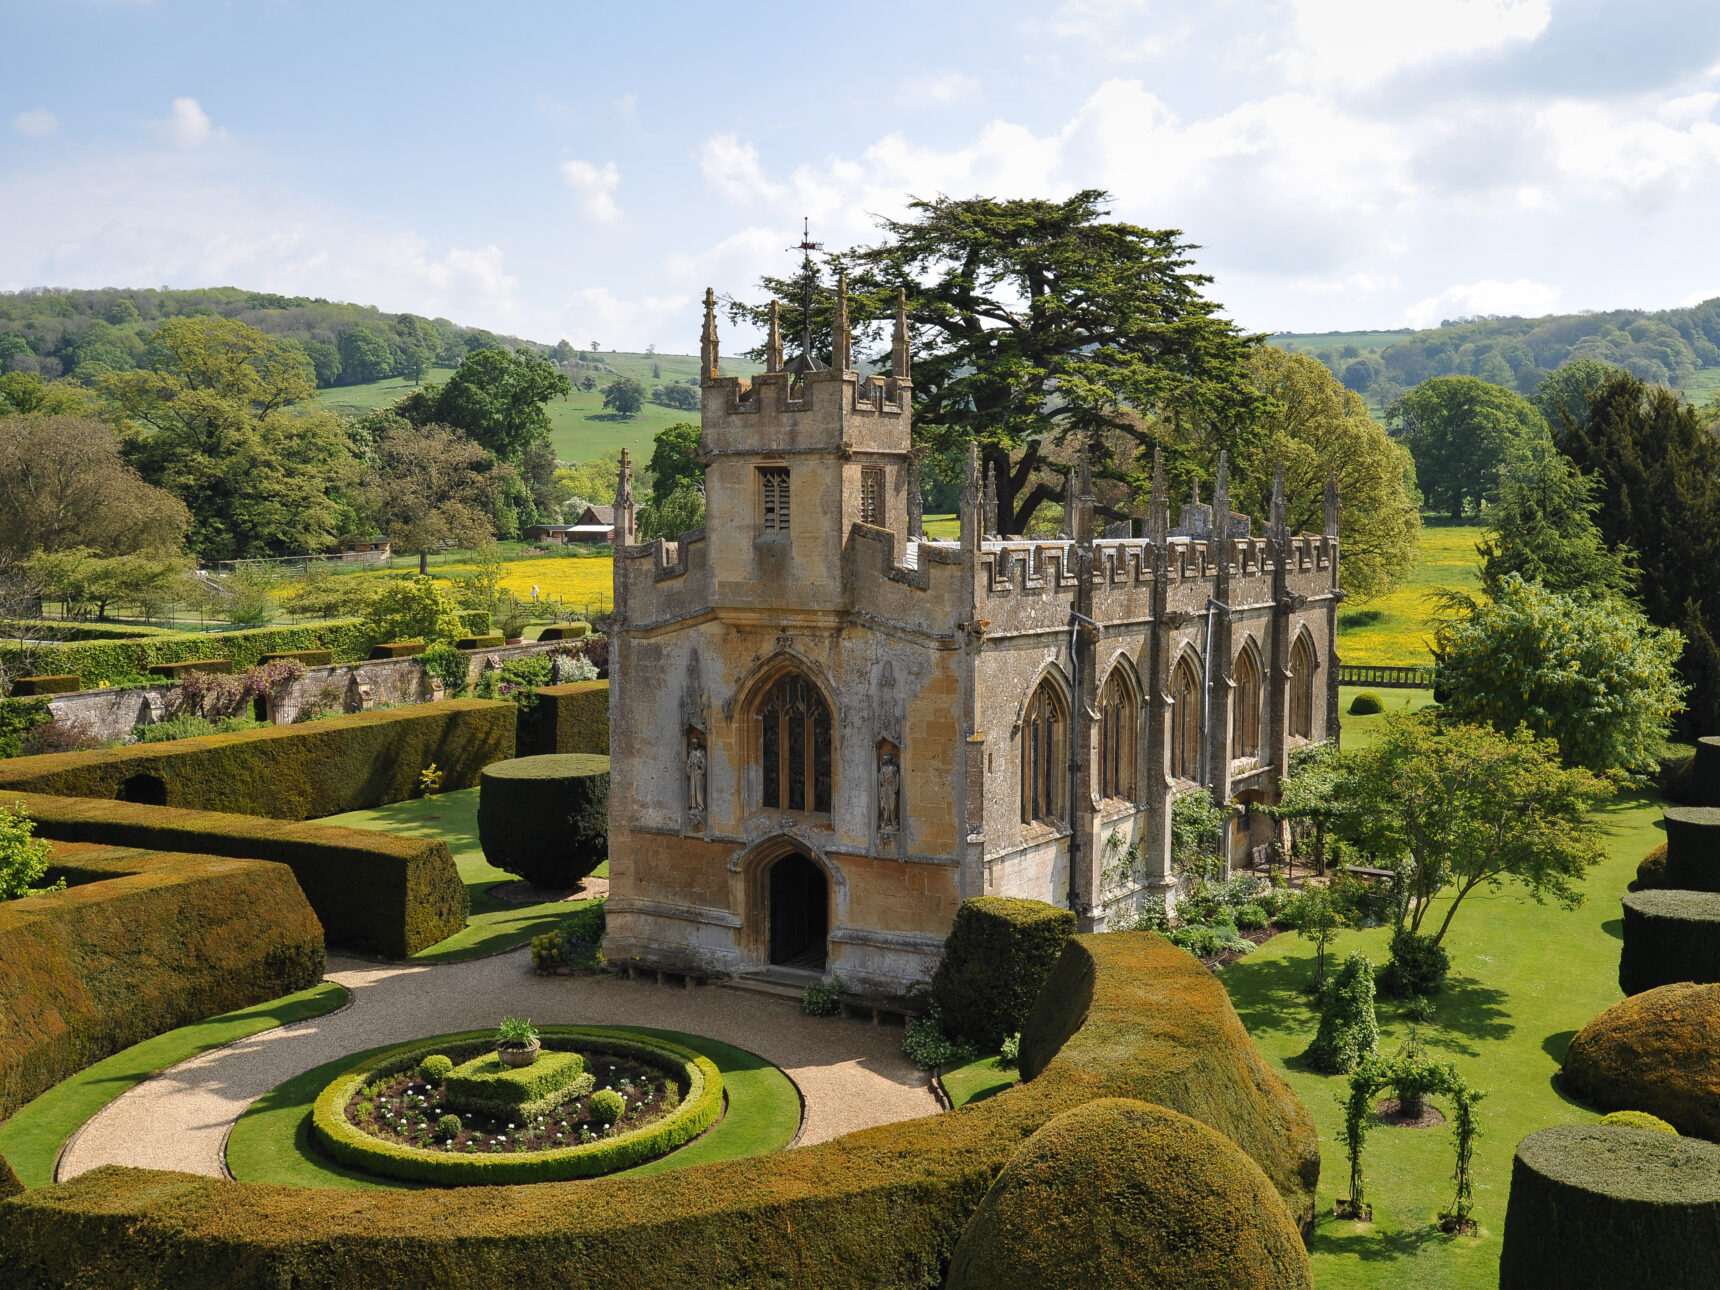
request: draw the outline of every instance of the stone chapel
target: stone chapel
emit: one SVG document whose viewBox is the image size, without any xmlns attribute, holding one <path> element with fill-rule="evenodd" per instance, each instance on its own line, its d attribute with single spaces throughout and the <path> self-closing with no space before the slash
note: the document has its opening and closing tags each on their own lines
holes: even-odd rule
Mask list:
<svg viewBox="0 0 1720 1290">
<path fill-rule="evenodd" d="M 1181 793 L 1208 793 L 1222 803 L 1272 802 L 1292 747 L 1333 737 L 1338 729 L 1335 642 L 1339 559 L 1336 484 L 1327 484 L 1324 534 L 1289 534 L 1280 479 L 1263 536 L 1230 508 L 1222 460 L 1211 505 L 1184 504 L 1174 526 L 1161 470 L 1144 520 L 1098 532 L 1085 469 L 1072 473 L 1066 534 L 1055 540 L 996 537 L 995 505 L 970 454 L 957 540 L 925 539 L 910 434 L 910 362 L 905 314 L 898 306 L 889 375 L 862 376 L 853 369 L 845 293 L 839 284 L 830 366 L 806 351 L 786 363 L 774 309 L 764 372 L 749 379 L 721 375 L 713 293 L 707 291 L 701 354 L 707 525 L 671 541 L 638 542 L 630 468 L 624 460 L 616 510 L 611 710 L 610 884 L 606 954 L 614 962 L 719 976 L 779 968 L 836 976 L 854 993 L 901 996 L 929 979 L 961 899 L 981 895 L 1025 896 L 1075 909 L 1082 930 L 1101 930 L 1153 893 L 1176 899 L 1170 860 L 1170 805 Z M 1240 808 L 1225 845 L 1232 856 L 1272 831 Z M 1142 862 L 1118 878 L 1116 857 L 1133 846 Z"/>
</svg>

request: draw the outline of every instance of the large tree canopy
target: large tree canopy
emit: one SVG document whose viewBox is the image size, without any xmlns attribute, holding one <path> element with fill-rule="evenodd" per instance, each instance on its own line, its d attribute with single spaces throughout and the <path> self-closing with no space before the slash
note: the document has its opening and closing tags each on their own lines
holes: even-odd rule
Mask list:
<svg viewBox="0 0 1720 1290">
<path fill-rule="evenodd" d="M 499 348 L 483 348 L 467 355 L 446 385 L 427 384 L 399 401 L 393 410 L 415 425 L 443 424 L 463 432 L 498 458 L 517 462 L 532 443 L 547 440 L 551 429 L 546 406 L 552 398 L 571 394 L 572 384 L 547 360 L 531 354 L 514 354 Z"/>
<path fill-rule="evenodd" d="M 1500 468 L 1522 456 L 1531 444 L 1547 439 L 1547 425 L 1531 403 L 1506 388 L 1468 376 L 1446 376 L 1429 379 L 1411 390 L 1387 410 L 1387 417 L 1414 456 L 1418 481 L 1424 493 L 1455 518 L 1496 498 Z"/>
<path fill-rule="evenodd" d="M 1284 465 L 1290 531 L 1323 531 L 1324 488 L 1329 476 L 1336 471 L 1340 490 L 1341 578 L 1345 591 L 1362 600 L 1383 594 L 1403 580 L 1414 567 L 1421 526 L 1410 455 L 1369 416 L 1363 399 L 1341 385 L 1317 359 L 1262 346 L 1249 359 L 1250 380 L 1265 399 L 1260 436 L 1237 464 L 1242 486 L 1231 494 L 1264 515 L 1274 471 L 1280 461 Z"/>
<path fill-rule="evenodd" d="M 493 512 L 495 481 L 490 472 L 494 462 L 486 451 L 471 440 L 440 426 L 415 427 L 401 420 L 383 434 L 376 447 L 373 463 L 366 471 L 357 493 L 360 514 L 388 536 L 393 546 L 420 555 L 420 574 L 426 571 L 427 554 L 445 544 L 473 545 L 494 536 Z"/>
<path fill-rule="evenodd" d="M 1593 517 L 1600 507 L 1597 479 L 1583 474 L 1550 444 L 1539 444 L 1505 473 L 1497 503 L 1489 509 L 1486 538 L 1477 547 L 1483 591 L 1494 597 L 1507 575 L 1515 574 L 1552 592 L 1582 595 L 1624 595 L 1633 587 L 1632 552 L 1625 546 L 1609 549 Z"/>
<path fill-rule="evenodd" d="M 98 556 L 119 557 L 139 552 L 164 553 L 179 552 L 189 519 L 185 506 L 171 494 L 147 484 L 121 459 L 118 439 L 111 428 L 94 418 L 66 416 L 0 416 L 0 553 L 21 557 L 40 551 L 87 548 Z"/>
<path fill-rule="evenodd" d="M 1193 247 L 1177 232 L 1106 220 L 1106 193 L 1087 189 L 1063 201 L 940 198 L 913 202 L 909 219 L 882 221 L 883 242 L 831 260 L 850 271 L 851 315 L 872 322 L 860 334 L 877 338 L 904 290 L 912 335 L 914 412 L 918 439 L 935 452 L 956 453 L 975 441 L 998 482 L 999 528 L 1010 534 L 1024 532 L 1040 504 L 1061 497 L 1062 480 L 1053 467 L 1086 449 L 1097 473 L 1140 493 L 1155 444 L 1170 448 L 1172 477 L 1206 474 L 1220 446 L 1235 450 L 1253 432 L 1260 399 L 1247 380 L 1246 357 L 1257 342 L 1218 316 L 1219 305 L 1203 294 L 1211 278 L 1191 271 Z M 785 335 L 797 335 L 802 325 L 801 281 L 766 277 L 763 285 L 782 305 Z M 832 302 L 822 294 L 815 300 L 812 331 L 822 345 L 829 334 Z M 732 313 L 762 326 L 768 307 L 735 304 Z"/>
</svg>

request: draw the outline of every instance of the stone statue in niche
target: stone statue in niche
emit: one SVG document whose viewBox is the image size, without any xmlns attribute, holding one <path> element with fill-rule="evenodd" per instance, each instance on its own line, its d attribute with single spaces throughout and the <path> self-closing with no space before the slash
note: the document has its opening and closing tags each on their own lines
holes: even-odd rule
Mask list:
<svg viewBox="0 0 1720 1290">
<path fill-rule="evenodd" d="M 685 765 L 687 792 L 687 808 L 690 821 L 696 826 L 703 823 L 706 807 L 705 795 L 707 756 L 703 742 L 694 738 L 689 743 Z"/>
<path fill-rule="evenodd" d="M 878 825 L 880 834 L 894 834 L 899 830 L 900 802 L 900 769 L 894 753 L 886 750 L 882 755 L 878 770 L 877 784 L 878 794 Z"/>
</svg>

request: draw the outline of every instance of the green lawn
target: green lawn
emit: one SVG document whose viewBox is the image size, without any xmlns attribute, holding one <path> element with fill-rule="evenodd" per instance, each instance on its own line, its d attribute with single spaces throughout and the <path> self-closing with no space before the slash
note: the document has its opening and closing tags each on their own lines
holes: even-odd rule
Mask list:
<svg viewBox="0 0 1720 1290">
<path fill-rule="evenodd" d="M 1468 896 L 1445 941 L 1453 960 L 1452 980 L 1420 1034 L 1435 1057 L 1452 1060 L 1466 1079 L 1490 1094 L 1479 1108 L 1483 1133 L 1476 1155 L 1477 1238 L 1451 1238 L 1438 1233 L 1433 1219 L 1451 1201 L 1452 1141 L 1447 1127 L 1419 1130 L 1378 1127 L 1368 1136 L 1364 1161 L 1367 1199 L 1375 1206 L 1373 1225 L 1336 1222 L 1330 1212 L 1346 1178 L 1337 1097 L 1346 1081 L 1309 1072 L 1297 1060 L 1314 1036 L 1318 1019 L 1302 989 L 1314 970 L 1312 947 L 1292 934 L 1279 935 L 1220 975 L 1258 1048 L 1291 1084 L 1316 1119 L 1322 1146 L 1321 1214 L 1311 1253 L 1319 1290 L 1383 1287 L 1399 1290 L 1469 1290 L 1495 1286 L 1513 1153 L 1519 1140 L 1543 1126 L 1599 1118 L 1561 1095 L 1552 1082 L 1573 1033 L 1621 997 L 1616 981 L 1620 941 L 1620 898 L 1640 856 L 1661 839 L 1659 799 L 1637 794 L 1619 799 L 1599 813 L 1609 840 L 1609 858 L 1585 878 L 1586 904 L 1573 912 L 1536 904 L 1511 888 Z M 1386 960 L 1387 929 L 1342 933 L 1334 946 L 1339 956 L 1360 949 L 1377 964 Z M 1380 1000 L 1382 1049 L 1389 1054 L 1405 1040 L 1409 1028 L 1394 1001 Z"/>
<path fill-rule="evenodd" d="M 954 1110 L 974 1102 L 981 1101 L 1015 1085 L 1020 1079 L 1019 1070 L 1002 1068 L 998 1064 L 999 1058 L 990 1056 L 946 1070 L 939 1078 Z"/>
<path fill-rule="evenodd" d="M 351 1054 L 294 1077 L 257 1101 L 238 1121 L 230 1136 L 226 1151 L 229 1170 L 238 1180 L 289 1186 L 356 1188 L 418 1189 L 426 1185 L 377 1177 L 334 1164 L 315 1150 L 309 1139 L 310 1111 L 317 1095 L 335 1078 L 370 1055 L 397 1045 L 388 1045 L 365 1052 Z M 679 1043 L 711 1058 L 722 1073 L 728 1103 L 722 1120 L 698 1139 L 671 1154 L 624 1172 L 643 1174 L 769 1153 L 785 1148 L 799 1130 L 801 1111 L 799 1094 L 792 1082 L 778 1068 L 749 1052 L 704 1037 L 640 1027 L 614 1027 Z"/>
<path fill-rule="evenodd" d="M 311 989 L 161 1034 L 87 1067 L 31 1101 L 0 1126 L 0 1150 L 26 1187 L 49 1185 L 61 1148 L 77 1129 L 117 1096 L 158 1072 L 214 1048 L 296 1021 L 327 1014 L 342 1006 L 349 997 L 345 988 L 327 981 Z"/>
<path fill-rule="evenodd" d="M 468 926 L 461 932 L 413 956 L 413 961 L 440 962 L 479 958 L 508 950 L 555 929 L 563 919 L 589 902 L 553 902 L 531 905 L 510 904 L 487 895 L 488 889 L 515 877 L 488 864 L 479 843 L 477 822 L 478 788 L 440 794 L 434 799 L 412 799 L 373 809 L 322 818 L 318 823 L 368 829 L 414 837 L 440 837 L 448 843 L 472 902 Z M 594 876 L 608 877 L 607 861 Z"/>
</svg>

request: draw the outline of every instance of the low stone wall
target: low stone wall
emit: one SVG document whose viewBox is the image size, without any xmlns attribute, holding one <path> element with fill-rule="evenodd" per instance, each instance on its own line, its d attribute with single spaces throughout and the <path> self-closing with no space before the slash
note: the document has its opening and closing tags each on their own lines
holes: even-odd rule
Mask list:
<svg viewBox="0 0 1720 1290">
<path fill-rule="evenodd" d="M 307 713 L 358 712 L 380 707 L 436 701 L 444 697 L 442 687 L 415 658 L 362 661 L 307 669 L 303 678 L 267 703 L 267 719 L 278 725 L 290 724 Z M 165 684 L 134 688 L 87 690 L 52 698 L 48 704 L 56 725 L 69 738 L 105 742 L 127 738 L 136 726 L 160 723 L 177 713 L 175 685 Z M 510 659 L 567 648 L 571 642 L 531 643 L 469 652 L 472 679 L 483 671 L 498 669 Z"/>
</svg>

